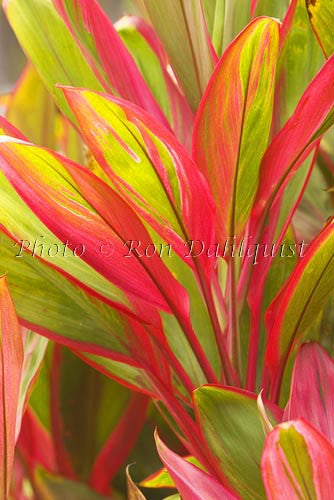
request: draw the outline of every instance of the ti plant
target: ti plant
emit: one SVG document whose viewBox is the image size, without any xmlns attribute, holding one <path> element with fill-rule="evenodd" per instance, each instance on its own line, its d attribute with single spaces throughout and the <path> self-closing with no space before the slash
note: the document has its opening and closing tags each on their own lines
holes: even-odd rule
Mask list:
<svg viewBox="0 0 334 500">
<path fill-rule="evenodd" d="M 16 500 L 125 498 L 119 474 L 134 455 L 137 463 L 127 470 L 128 499 L 160 498 L 158 488 L 172 488 L 170 498 L 187 500 L 262 499 L 330 500 L 334 473 L 334 372 L 333 313 L 334 237 L 333 200 L 334 44 L 334 1 L 326 0 L 137 0 L 132 7 L 139 14 L 124 17 L 113 25 L 96 0 L 2 0 L 4 11 L 29 62 L 12 93 L 0 99 L 6 113 L 0 120 L 0 222 L 1 242 L 0 277 L 0 497 Z M 156 424 L 155 444 L 164 468 L 159 471 L 148 442 Z M 154 465 L 143 473 L 140 490 L 129 475 L 138 476 L 142 461 Z"/>
</svg>

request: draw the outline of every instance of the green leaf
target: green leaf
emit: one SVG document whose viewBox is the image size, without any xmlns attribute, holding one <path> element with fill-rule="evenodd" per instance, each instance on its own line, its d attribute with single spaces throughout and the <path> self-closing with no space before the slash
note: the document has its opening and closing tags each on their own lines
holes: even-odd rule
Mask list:
<svg viewBox="0 0 334 500">
<path fill-rule="evenodd" d="M 279 115 L 279 122 L 282 127 L 293 112 L 303 93 L 322 65 L 324 61 L 323 55 L 313 34 L 308 18 L 305 2 L 305 0 L 295 0 L 295 4 L 291 4 L 293 17 L 291 19 L 287 16 L 283 23 L 283 29 L 289 29 L 281 49 L 278 67 L 278 77 L 280 78 L 277 84 L 277 94 L 279 98 L 279 107 L 276 111 Z M 281 5 L 281 1 L 276 3 Z"/>
<path fill-rule="evenodd" d="M 6 117 L 14 126 L 32 142 L 39 145 L 51 148 L 55 148 L 56 143 L 55 139 L 56 135 L 56 108 L 52 97 L 42 82 L 32 65 L 28 64 L 22 74 L 16 87 L 10 97 L 7 108 Z"/>
<path fill-rule="evenodd" d="M 3 233 L 0 233 L 1 243 L 0 273 L 8 273 L 8 280 L 19 317 L 28 324 L 33 325 L 35 330 L 41 333 L 48 332 L 49 336 L 61 337 L 73 341 L 78 348 L 83 346 L 82 342 L 97 345 L 113 351 L 125 352 L 123 344 L 112 333 L 112 328 L 118 337 L 125 327 L 116 311 L 101 301 L 89 295 L 53 268 L 45 264 L 39 259 L 25 252 L 19 260 L 15 257 L 17 250 L 13 241 Z"/>
<path fill-rule="evenodd" d="M 333 0 L 306 0 L 307 8 L 311 24 L 321 47 L 327 59 L 334 51 L 334 38 L 333 34 L 334 18 L 334 4 Z"/>
<path fill-rule="evenodd" d="M 140 482 L 140 486 L 147 488 L 175 488 L 175 485 L 167 469 L 164 467 L 158 471 Z M 202 465 L 195 457 L 191 456 L 186 456 L 188 457 L 183 457 L 185 461 L 194 465 L 205 472 L 205 470 Z"/>
<path fill-rule="evenodd" d="M 65 24 L 58 14 L 51 0 L 29 0 L 7 0 L 5 4 L 5 12 L 18 40 L 27 56 L 31 60 L 51 94 L 55 96 L 60 109 L 68 116 L 73 117 L 62 92 L 54 86 L 58 83 L 99 90 L 104 89 L 92 70 Z"/>
<path fill-rule="evenodd" d="M 252 500 L 265 498 L 260 472 L 260 463 L 262 450 L 264 442 L 264 435 L 259 415 L 255 396 L 237 389 L 212 387 L 208 386 L 197 389 L 194 393 L 194 403 L 199 425 L 212 456 L 220 467 L 222 472 L 236 492 L 238 492 L 244 500 Z"/>
<path fill-rule="evenodd" d="M 223 49 L 225 14 L 226 4 L 229 4 L 224 0 L 202 0 L 203 9 L 209 33 L 211 37 L 212 43 L 218 57 L 220 57 L 222 53 Z"/>
<path fill-rule="evenodd" d="M 108 500 L 108 497 L 103 496 L 88 488 L 86 485 L 76 482 L 67 479 L 50 473 L 38 467 L 35 474 L 34 483 L 38 493 L 42 498 L 50 500 Z"/>
</svg>

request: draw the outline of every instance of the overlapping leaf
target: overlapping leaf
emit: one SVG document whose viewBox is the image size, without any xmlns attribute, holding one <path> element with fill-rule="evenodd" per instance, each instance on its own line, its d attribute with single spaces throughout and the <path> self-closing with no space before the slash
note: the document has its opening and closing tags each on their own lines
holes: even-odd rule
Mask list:
<svg viewBox="0 0 334 500">
<path fill-rule="evenodd" d="M 280 132 L 275 137 L 266 152 L 261 163 L 259 186 L 254 204 L 253 215 L 256 220 L 264 216 L 264 207 L 271 205 L 281 187 L 286 184 L 287 180 L 303 162 L 311 151 L 317 139 L 333 124 L 334 118 L 333 104 L 334 98 L 334 87 L 333 83 L 334 71 L 334 55 L 324 65 L 308 87 L 299 102 L 294 113 Z"/>
<path fill-rule="evenodd" d="M 68 241 L 68 246 L 73 249 L 79 245 L 84 249 L 82 259 L 111 281 L 124 290 L 150 302 L 156 306 L 169 311 L 171 306 L 183 316 L 187 316 L 187 307 L 185 294 L 174 279 L 168 272 L 157 255 L 153 256 L 147 264 L 136 258 L 126 259 L 127 249 L 126 242 L 135 238 L 148 245 L 150 238 L 135 212 L 111 189 L 87 170 L 45 150 L 26 144 L 4 141 L 0 145 L 1 169 L 25 202 L 42 221 L 63 243 Z M 105 241 L 113 250 L 113 255 L 109 258 L 99 252 L 99 241 Z M 175 287 L 179 289 L 178 297 L 175 297 Z M 144 266 L 149 266 L 149 272 Z"/>
<path fill-rule="evenodd" d="M 303 258 L 302 257 L 288 281 L 273 301 L 267 312 L 267 329 L 269 336 L 266 352 L 265 362 L 269 372 L 271 380 L 275 387 L 274 392 L 279 391 L 282 373 L 289 355 L 296 342 L 315 318 L 334 290 L 333 286 L 334 258 L 333 254 L 334 234 L 334 224 L 332 219 L 314 241 Z"/>
<path fill-rule="evenodd" d="M 171 451 L 161 440 L 156 433 L 156 444 L 160 457 L 170 474 L 174 482 L 176 487 L 184 500 L 235 500 L 238 498 L 215 479 L 202 470 Z"/>
<path fill-rule="evenodd" d="M 108 17 L 96 0 L 53 0 L 53 3 L 62 17 L 93 68 L 105 82 L 104 87 L 126 99 L 144 108 L 159 120 L 167 125 L 167 121 L 159 106 L 131 56 Z M 60 80 L 54 83 L 66 83 Z M 74 84 L 78 87 L 83 85 Z M 85 86 L 89 88 L 94 89 L 93 87 Z"/>
<path fill-rule="evenodd" d="M 133 57 L 140 71 L 168 120 L 172 128 L 182 144 L 191 149 L 191 139 L 194 117 L 190 107 L 174 79 L 170 73 L 170 65 L 169 60 L 161 42 L 151 25 L 144 21 L 143 19 L 132 16 L 125 16 L 118 21 L 115 26 L 121 38 Z"/>
<path fill-rule="evenodd" d="M 138 108 L 130 104 L 112 97 L 102 95 L 85 90 L 64 88 L 65 94 L 81 128 L 85 141 L 117 190 L 152 226 L 178 254 L 191 264 L 191 259 L 185 257 L 189 252 L 189 247 L 184 244 L 189 240 L 202 241 L 208 246 L 213 240 L 214 207 L 206 184 L 187 152 L 164 127 Z M 212 267 L 212 259 L 205 258 L 199 257 L 209 274 Z M 133 234 L 132 239 L 141 239 Z"/>
<path fill-rule="evenodd" d="M 171 0 L 167 2 L 160 0 L 144 0 L 144 4 L 154 27 L 168 54 L 173 68 L 191 107 L 195 112 L 203 94 L 214 66 L 214 56 L 200 2 L 196 0 Z"/>
<path fill-rule="evenodd" d="M 208 181 L 217 205 L 217 234 L 220 240 L 224 241 L 230 236 L 237 236 L 241 234 L 250 213 L 258 184 L 259 166 L 268 141 L 272 117 L 272 112 L 279 32 L 277 22 L 268 18 L 260 18 L 250 24 L 225 51 L 210 81 L 202 101 L 196 118 L 194 134 L 194 155 L 196 162 Z"/>
<path fill-rule="evenodd" d="M 71 116 L 68 106 L 61 91 L 55 87 L 56 83 L 81 86 L 97 90 L 103 90 L 104 86 L 96 75 L 73 38 L 53 5 L 52 0 L 32 0 L 28 2 L 24 0 L 9 0 L 4 3 L 4 8 L 9 21 L 27 57 L 31 60 L 51 94 L 55 96 L 62 111 Z"/>
</svg>

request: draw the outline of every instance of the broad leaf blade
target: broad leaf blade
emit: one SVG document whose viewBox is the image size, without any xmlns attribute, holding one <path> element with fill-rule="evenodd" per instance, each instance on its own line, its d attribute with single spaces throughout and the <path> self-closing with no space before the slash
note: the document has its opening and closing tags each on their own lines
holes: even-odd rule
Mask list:
<svg viewBox="0 0 334 500">
<path fill-rule="evenodd" d="M 267 18 L 259 18 L 250 24 L 230 45 L 223 55 L 210 81 L 196 117 L 194 133 L 194 155 L 196 162 L 208 181 L 217 205 L 218 212 L 216 225 L 218 237 L 224 242 L 229 236 L 239 236 L 244 228 L 250 213 L 257 188 L 260 162 L 267 145 L 271 125 L 279 31 L 277 22 Z"/>
<path fill-rule="evenodd" d="M 259 468 L 264 440 L 264 435 L 256 401 L 256 396 L 248 392 L 229 388 L 212 387 L 208 386 L 197 389 L 194 393 L 194 403 L 199 425 L 203 436 L 210 451 L 228 482 L 242 498 L 252 500 L 265 498 L 264 491 Z"/>
<path fill-rule="evenodd" d="M 332 0 L 306 0 L 307 7 L 312 27 L 322 49 L 327 58 L 333 54 L 334 50 L 334 39 L 333 35 L 334 15 L 334 4 Z"/>
<path fill-rule="evenodd" d="M 297 420 L 284 423 L 276 427 L 267 437 L 261 463 L 262 474 L 268 500 L 280 500 L 285 497 L 294 500 L 326 500 L 332 496 L 332 480 L 334 472 L 334 449 L 323 436 L 306 422 L 302 420 Z"/>
<path fill-rule="evenodd" d="M 0 369 L 0 386 L 1 390 L 0 403 L 0 413 L 1 417 L 0 430 L 0 494 L 3 499 L 7 498 L 9 491 L 12 470 L 14 459 L 14 452 L 16 437 L 16 425 L 23 360 L 23 348 L 21 332 L 13 303 L 5 277 L 0 277 Z"/>
<path fill-rule="evenodd" d="M 311 344 L 303 344 L 300 348 L 296 357 L 291 384 L 291 389 L 289 401 L 285 410 L 283 420 L 294 420 L 302 417 L 318 430 L 322 432 L 333 445 L 334 442 L 334 361 L 322 347 L 316 343 Z"/>
</svg>

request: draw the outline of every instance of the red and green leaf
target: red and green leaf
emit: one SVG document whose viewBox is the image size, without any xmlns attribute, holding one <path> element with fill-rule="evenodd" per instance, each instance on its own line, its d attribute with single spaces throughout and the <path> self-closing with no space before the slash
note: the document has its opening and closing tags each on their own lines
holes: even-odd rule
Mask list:
<svg viewBox="0 0 334 500">
<path fill-rule="evenodd" d="M 267 330 L 269 337 L 265 357 L 265 361 L 273 387 L 273 397 L 278 397 L 280 388 L 281 380 L 286 362 L 296 343 L 314 320 L 334 291 L 332 277 L 334 270 L 333 244 L 334 240 L 334 223 L 331 219 L 327 225 L 313 242 L 292 273 L 288 281 L 283 287 L 267 310 L 266 317 Z"/>
<path fill-rule="evenodd" d="M 332 496 L 332 479 L 334 472 L 334 448 L 320 433 L 303 420 L 296 420 L 280 424 L 267 436 L 264 450 L 261 461 L 262 475 L 268 500 L 280 500 L 285 497 L 294 500 L 308 499 L 313 500 L 326 500 Z"/>
<path fill-rule="evenodd" d="M 176 487 L 184 500 L 236 500 L 238 497 L 227 489 L 212 476 L 211 476 L 199 468 L 170 450 L 162 441 L 156 432 L 155 438 L 159 456 L 167 469 Z"/>
<path fill-rule="evenodd" d="M 81 89 L 63 88 L 65 94 L 80 126 L 84 139 L 108 177 L 117 190 L 132 206 L 173 248 L 188 264 L 192 264 L 191 260 L 185 256 L 189 253 L 185 244 L 188 240 L 203 241 L 208 246 L 213 240 L 214 206 L 206 184 L 194 163 L 186 151 L 166 129 L 147 114 L 132 104 L 112 97 Z M 212 259 L 201 257 L 199 259 L 209 275 L 213 264 Z"/>
<path fill-rule="evenodd" d="M 46 150 L 29 145 L 5 141 L 0 144 L 0 161 L 1 169 L 23 200 L 41 220 L 63 243 L 68 241 L 68 246 L 73 249 L 78 245 L 85 245 L 82 259 L 109 280 L 127 292 L 139 297 L 164 310 L 174 309 L 183 316 L 187 317 L 187 299 L 185 293 L 165 267 L 157 255 L 145 260 L 136 258 L 125 258 L 128 252 L 127 242 L 135 238 L 143 243 L 145 247 L 151 242 L 150 237 L 137 215 L 122 199 L 118 194 L 87 170 L 65 159 Z M 97 249 L 100 241 L 106 242 L 114 251 L 109 259 Z M 178 289 L 177 297 L 174 289 Z"/>
<path fill-rule="evenodd" d="M 334 73 L 334 55 L 325 64 L 308 87 L 299 102 L 293 114 L 281 131 L 277 134 L 268 148 L 261 163 L 260 174 L 260 180 L 253 211 L 254 220 L 262 218 L 268 211 L 280 190 L 284 187 L 291 176 L 303 162 L 310 153 L 319 137 L 331 126 L 334 121 L 333 103 L 334 99 L 334 87 L 333 83 Z"/>
<path fill-rule="evenodd" d="M 124 44 L 107 15 L 96 0 L 52 0 L 55 6 L 75 39 L 93 68 L 97 71 L 106 89 L 144 108 L 159 120 L 167 125 L 167 121 L 158 104 L 140 72 L 131 55 Z M 66 83 L 59 81 L 54 83 Z"/>
<path fill-rule="evenodd" d="M 278 22 L 268 18 L 259 18 L 252 22 L 230 45 L 224 53 L 211 78 L 202 101 L 196 118 L 194 134 L 194 157 L 200 169 L 208 181 L 217 205 L 217 218 L 216 225 L 218 238 L 223 242 L 230 236 L 238 236 L 242 233 L 250 213 L 258 184 L 260 162 L 267 146 L 271 124 L 279 33 Z"/>
<path fill-rule="evenodd" d="M 187 149 L 191 149 L 191 139 L 194 117 L 190 107 L 175 80 L 170 73 L 170 62 L 162 44 L 152 26 L 142 19 L 132 16 L 125 16 L 118 21 L 115 26 L 121 38 L 133 57 L 140 71 L 168 120 L 171 126 L 181 143 L 185 145 Z"/>
</svg>

